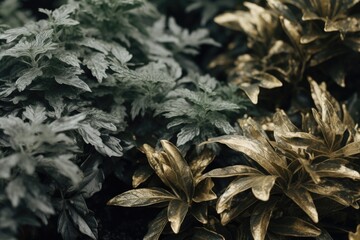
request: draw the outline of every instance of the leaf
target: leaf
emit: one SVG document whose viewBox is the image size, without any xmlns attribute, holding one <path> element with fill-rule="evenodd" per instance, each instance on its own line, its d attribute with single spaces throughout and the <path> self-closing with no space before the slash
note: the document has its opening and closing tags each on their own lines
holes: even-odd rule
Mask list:
<svg viewBox="0 0 360 240">
<path fill-rule="evenodd" d="M 355 233 L 351 232 L 349 232 L 349 240 L 356 240 L 360 239 L 360 224 L 358 224 L 356 230 L 356 232 Z"/>
<path fill-rule="evenodd" d="M 157 215 L 155 219 L 150 222 L 148 226 L 148 231 L 144 237 L 144 240 L 158 240 L 167 223 L 168 223 L 167 212 L 166 208 Z"/>
<path fill-rule="evenodd" d="M 170 201 L 167 212 L 169 223 L 170 221 L 171 227 L 172 229 L 175 234 L 179 233 L 180 228 L 182 223 L 183 222 L 188 211 L 189 207 L 187 203 L 182 201 L 182 200 L 175 199 Z"/>
<path fill-rule="evenodd" d="M 190 202 L 194 189 L 194 185 L 193 176 L 190 168 L 188 164 L 183 157 L 179 151 L 173 144 L 168 141 L 164 140 L 161 140 L 160 142 L 166 153 L 169 159 L 169 164 L 170 162 L 171 167 L 175 172 L 179 181 L 179 183 L 187 197 L 188 201 L 189 202 Z"/>
<path fill-rule="evenodd" d="M 254 210 L 251 215 L 250 220 L 250 226 L 252 235 L 254 238 L 254 240 L 264 240 L 266 235 L 271 216 L 277 202 L 276 200 L 271 200 L 267 202 L 261 202 L 257 204 Z"/>
<path fill-rule="evenodd" d="M 257 183 L 252 187 L 252 191 L 255 197 L 263 201 L 268 201 L 270 196 L 270 192 L 274 185 L 277 177 L 275 176 L 264 176 L 264 177 L 259 179 Z"/>
<path fill-rule="evenodd" d="M 61 51 L 55 55 L 59 60 L 71 66 L 75 67 L 80 68 L 80 61 L 77 56 L 73 53 L 68 51 Z"/>
<path fill-rule="evenodd" d="M 227 204 L 234 196 L 251 188 L 255 186 L 256 187 L 260 187 L 257 185 L 259 181 L 261 181 L 270 176 L 264 176 L 254 175 L 256 176 L 251 176 L 247 177 L 239 178 L 231 182 L 225 190 L 223 194 L 219 197 L 216 207 L 218 213 L 221 213 L 227 209 Z"/>
<path fill-rule="evenodd" d="M 81 89 L 85 91 L 91 92 L 91 90 L 87 84 L 83 81 L 76 75 L 69 70 L 60 75 L 56 75 L 55 77 L 55 81 L 60 84 L 64 84 L 66 85 L 75 87 Z"/>
<path fill-rule="evenodd" d="M 203 224 L 207 224 L 208 222 L 208 204 L 205 202 L 200 202 L 202 203 L 194 204 L 192 205 L 190 209 L 191 213 L 199 222 Z"/>
<path fill-rule="evenodd" d="M 111 48 L 111 52 L 121 64 L 125 64 L 131 60 L 132 56 L 125 48 L 116 45 Z"/>
<path fill-rule="evenodd" d="M 71 221 L 70 217 L 67 212 L 68 211 L 62 211 L 59 217 L 58 222 L 57 230 L 61 235 L 63 239 L 77 239 L 75 238 L 79 235 L 77 230 L 73 225 Z"/>
<path fill-rule="evenodd" d="M 73 208 L 69 208 L 69 215 L 71 218 L 73 222 L 78 228 L 80 232 L 86 235 L 92 239 L 96 240 L 97 238 L 94 233 L 94 231 L 88 224 L 86 217 L 81 215 Z"/>
<path fill-rule="evenodd" d="M 196 186 L 193 198 L 194 203 L 195 202 L 200 202 L 209 201 L 213 200 L 217 198 L 217 196 L 212 190 L 212 189 L 214 186 L 214 185 L 213 181 L 209 178 L 203 181 L 202 181 L 197 185 Z"/>
<path fill-rule="evenodd" d="M 100 53 L 96 53 L 86 57 L 84 60 L 84 64 L 91 70 L 92 74 L 92 75 L 96 77 L 99 83 L 101 83 L 104 78 L 107 78 L 106 70 L 107 70 L 109 65 L 105 58 L 106 57 L 104 54 Z"/>
<path fill-rule="evenodd" d="M 8 197 L 13 207 L 18 207 L 21 199 L 25 197 L 27 190 L 26 192 L 26 188 L 21 177 L 18 177 L 8 183 L 5 189 L 6 194 Z"/>
<path fill-rule="evenodd" d="M 200 180 L 202 178 L 200 177 L 202 173 L 210 163 L 214 160 L 215 156 L 212 152 L 206 149 L 205 149 L 192 161 L 190 163 L 190 168 L 192 172 L 194 179 L 196 179 Z"/>
<path fill-rule="evenodd" d="M 258 199 L 254 197 L 255 196 L 251 193 L 248 193 L 248 194 L 241 198 L 241 204 L 237 204 L 231 208 L 224 211 L 220 214 L 221 220 L 221 224 L 225 226 L 226 225 L 231 221 L 234 219 L 258 201 Z"/>
<path fill-rule="evenodd" d="M 47 118 L 46 113 L 46 109 L 42 106 L 37 105 L 35 106 L 27 106 L 25 112 L 23 112 L 24 117 L 28 119 L 34 124 L 39 124 L 44 122 Z"/>
<path fill-rule="evenodd" d="M 315 223 L 317 223 L 319 219 L 318 218 L 318 213 L 317 211 L 311 195 L 308 191 L 303 188 L 298 187 L 298 188 L 293 187 L 284 192 L 286 193 L 285 194 L 297 204 Z"/>
<path fill-rule="evenodd" d="M 132 184 L 133 188 L 137 188 L 140 184 L 146 181 L 153 173 L 153 171 L 150 166 L 146 165 L 144 166 L 139 167 L 141 168 L 136 169 L 132 177 Z"/>
<path fill-rule="evenodd" d="M 270 225 L 270 227 L 271 231 L 277 234 L 285 236 L 294 237 L 316 237 L 320 235 L 321 234 L 321 230 L 315 226 L 310 223 L 303 220 L 299 218 L 293 217 L 283 217 L 283 218 L 276 220 L 273 221 Z"/>
<path fill-rule="evenodd" d="M 99 152 L 107 156 L 112 157 L 119 157 L 123 156 L 122 149 L 123 151 L 123 149 L 120 144 L 120 140 L 114 137 L 110 136 L 103 136 L 102 139 L 102 144 L 100 145 L 95 145 L 95 149 Z"/>
<path fill-rule="evenodd" d="M 208 229 L 202 227 L 200 228 L 196 228 L 195 232 L 191 239 L 196 240 L 225 240 L 225 238 L 221 235 L 218 233 L 214 231 L 212 231 Z"/>
<path fill-rule="evenodd" d="M 147 206 L 152 205 L 158 203 L 172 201 L 170 200 L 176 199 L 176 197 L 167 191 L 163 189 L 159 188 L 144 188 L 140 189 L 136 189 L 130 190 L 119 195 L 115 197 L 108 201 L 107 205 L 113 205 L 127 207 L 134 207 Z"/>
<path fill-rule="evenodd" d="M 349 178 L 355 180 L 360 180 L 360 173 L 357 171 L 348 167 L 341 163 L 328 162 L 324 162 L 316 165 L 314 169 L 319 176 L 319 177 L 323 177 L 344 178 Z"/>
<path fill-rule="evenodd" d="M 8 156 L 1 158 L 0 159 L 0 167 L 1 165 L 0 172 L 0 178 L 3 179 L 7 179 L 11 177 L 12 169 L 13 167 L 17 166 L 18 162 L 21 161 L 21 154 L 15 153 Z"/>
<path fill-rule="evenodd" d="M 177 135 L 177 146 L 181 146 L 190 141 L 200 134 L 200 130 L 198 127 L 194 126 L 186 126 L 181 129 L 181 130 Z"/>
<path fill-rule="evenodd" d="M 18 89 L 20 93 L 21 92 L 37 78 L 43 75 L 43 71 L 39 68 L 35 67 L 27 69 L 21 73 L 22 76 L 17 79 L 15 83 L 15 85 Z"/>
<path fill-rule="evenodd" d="M 78 114 L 75 114 L 77 115 L 63 117 L 56 120 L 49 124 L 50 128 L 55 132 L 61 132 L 78 129 L 80 126 L 80 122 L 84 120 L 86 118 L 86 114 L 82 113 Z"/>
<path fill-rule="evenodd" d="M 247 176 L 258 175 L 262 174 L 260 171 L 255 168 L 243 165 L 232 165 L 234 166 L 230 166 L 211 170 L 211 171 L 204 174 L 200 177 L 200 181 L 206 178 L 221 178 L 239 176 Z"/>
<path fill-rule="evenodd" d="M 282 170 L 278 166 L 273 163 L 280 162 L 284 161 L 273 151 L 269 145 L 267 146 L 256 140 L 248 138 L 238 135 L 226 135 L 221 137 L 213 138 L 209 139 L 206 143 L 211 143 L 216 142 L 224 144 L 236 151 L 241 152 L 247 155 L 261 166 L 272 175 L 277 176 L 281 176 Z"/>
<path fill-rule="evenodd" d="M 85 142 L 94 146 L 102 146 L 103 144 L 102 140 L 100 136 L 101 134 L 98 130 L 94 128 L 89 124 L 80 124 L 78 130 L 79 133 L 83 138 Z"/>
</svg>

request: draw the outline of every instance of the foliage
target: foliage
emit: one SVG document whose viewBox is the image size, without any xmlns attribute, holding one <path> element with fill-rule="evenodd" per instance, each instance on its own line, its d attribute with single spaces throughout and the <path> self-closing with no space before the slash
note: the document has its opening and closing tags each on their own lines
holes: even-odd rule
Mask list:
<svg viewBox="0 0 360 240">
<path fill-rule="evenodd" d="M 359 60 L 359 1 L 317 0 L 306 1 L 274 0 L 245 2 L 232 0 L 170 1 L 123 0 L 65 0 L 42 3 L 34 1 L 35 6 L 54 6 L 50 9 L 28 10 L 26 0 L 5 0 L 0 3 L 0 239 L 133 239 L 131 232 L 109 233 L 110 229 L 125 229 L 127 225 L 144 226 L 151 217 L 138 218 L 122 207 L 155 207 L 153 220 L 148 223 L 148 232 L 137 231 L 136 235 L 146 234 L 144 239 L 318 239 L 356 239 L 359 234 L 360 171 L 359 164 L 359 85 L 356 80 L 359 74 L 356 64 Z M 237 32 L 217 26 L 211 19 L 218 14 L 214 21 Z"/>
<path fill-rule="evenodd" d="M 253 102 L 257 103 L 259 92 L 259 87 L 268 88 L 280 87 L 284 83 L 290 83 L 293 87 L 293 99 L 296 99 L 298 89 L 308 76 L 313 76 L 319 72 L 323 74 L 325 79 L 332 79 L 340 86 L 345 87 L 346 77 L 355 71 L 347 62 L 358 61 L 359 57 L 358 51 L 359 33 L 357 13 L 358 9 L 356 8 L 358 1 L 329 1 L 325 0 L 313 1 L 268 0 L 266 7 L 248 2 L 243 3 L 247 9 L 222 14 L 215 18 L 216 22 L 226 27 L 245 33 L 248 39 L 247 45 L 248 52 L 239 56 L 234 60 L 234 64 L 224 61 L 225 57 L 221 56 L 213 61 L 212 66 L 221 65 L 227 68 L 229 79 L 239 85 L 243 89 Z"/>
</svg>

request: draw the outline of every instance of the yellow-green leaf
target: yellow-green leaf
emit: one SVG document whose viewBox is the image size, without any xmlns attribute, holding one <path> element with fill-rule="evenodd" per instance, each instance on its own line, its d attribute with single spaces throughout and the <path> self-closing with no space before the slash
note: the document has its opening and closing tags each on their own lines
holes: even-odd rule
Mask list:
<svg viewBox="0 0 360 240">
<path fill-rule="evenodd" d="M 130 190 L 119 195 L 111 199 L 107 204 L 109 205 L 113 205 L 127 207 L 136 207 L 147 206 L 163 202 L 171 201 L 172 200 L 177 198 L 172 194 L 165 190 L 160 188 L 143 188 L 141 189 L 136 189 Z"/>
</svg>

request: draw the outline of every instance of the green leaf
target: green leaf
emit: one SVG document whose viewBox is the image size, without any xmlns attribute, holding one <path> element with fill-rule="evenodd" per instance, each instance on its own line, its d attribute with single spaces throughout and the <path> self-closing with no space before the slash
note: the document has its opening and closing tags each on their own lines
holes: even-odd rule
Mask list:
<svg viewBox="0 0 360 240">
<path fill-rule="evenodd" d="M 270 227 L 271 231 L 277 234 L 285 236 L 294 237 L 316 237 L 320 235 L 321 234 L 321 230 L 315 226 L 310 223 L 299 218 L 293 217 L 283 217 L 283 218 L 276 220 L 273 221 L 270 225 Z"/>
<path fill-rule="evenodd" d="M 172 201 L 170 200 L 176 199 L 176 197 L 167 191 L 163 189 L 159 188 L 141 188 L 143 189 L 138 189 L 130 190 L 119 195 L 111 199 L 107 204 L 109 205 L 113 205 L 127 207 L 136 207 L 147 206 L 152 205 L 158 203 Z"/>
<path fill-rule="evenodd" d="M 61 61 L 71 66 L 75 67 L 80 68 L 80 61 L 77 56 L 73 53 L 69 51 L 61 51 L 54 56 L 57 58 Z"/>
<path fill-rule="evenodd" d="M 277 202 L 278 201 L 272 200 L 265 202 L 261 202 L 257 204 L 254 210 L 251 215 L 250 220 L 250 226 L 252 235 L 254 238 L 254 240 L 264 240 L 266 235 L 271 216 Z"/>
<path fill-rule="evenodd" d="M 15 83 L 15 86 L 18 88 L 19 92 L 23 91 L 26 87 L 32 83 L 36 78 L 41 76 L 43 75 L 43 71 L 39 68 L 35 67 L 27 69 L 21 73 L 22 76 L 17 79 Z"/>
<path fill-rule="evenodd" d="M 66 240 L 71 239 L 76 239 L 77 236 L 78 238 L 78 230 L 74 227 L 69 215 L 67 211 L 62 211 L 62 212 L 59 217 L 58 222 L 57 231 L 61 234 L 62 238 Z"/>
<path fill-rule="evenodd" d="M 187 203 L 177 199 L 174 199 L 169 202 L 167 213 L 169 222 L 170 222 L 171 226 L 172 229 L 174 233 L 178 234 L 182 223 L 183 222 L 188 211 L 189 207 Z"/>
<path fill-rule="evenodd" d="M 96 53 L 86 57 L 84 60 L 84 64 L 91 70 L 92 74 L 92 75 L 96 77 L 99 83 L 101 83 L 104 78 L 107 78 L 106 70 L 107 70 L 109 65 L 104 54 L 100 53 Z"/>
</svg>

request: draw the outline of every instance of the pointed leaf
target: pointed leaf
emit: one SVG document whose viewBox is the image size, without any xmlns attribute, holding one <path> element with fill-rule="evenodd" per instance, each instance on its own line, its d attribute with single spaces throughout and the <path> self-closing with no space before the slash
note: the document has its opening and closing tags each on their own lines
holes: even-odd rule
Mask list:
<svg viewBox="0 0 360 240">
<path fill-rule="evenodd" d="M 113 205 L 127 207 L 136 207 L 147 206 L 152 205 L 158 203 L 170 201 L 174 199 L 176 199 L 176 197 L 167 191 L 163 189 L 159 188 L 144 188 L 140 189 L 136 189 L 130 190 L 119 195 L 115 197 L 108 201 L 107 205 Z"/>
<path fill-rule="evenodd" d="M 34 67 L 32 68 L 26 69 L 26 70 L 22 72 L 21 77 L 18 78 L 15 83 L 15 86 L 18 88 L 19 92 L 23 91 L 29 85 L 38 77 L 42 76 L 43 75 L 43 71 L 39 68 Z"/>
<path fill-rule="evenodd" d="M 225 238 L 221 235 L 218 233 L 205 228 L 196 228 L 194 235 L 190 238 L 193 240 L 225 240 Z"/>
<path fill-rule="evenodd" d="M 188 211 L 189 207 L 187 203 L 181 200 L 175 199 L 176 200 L 171 200 L 168 206 L 167 211 L 168 219 L 171 225 L 171 227 L 174 233 L 178 234 L 182 223 L 183 222 Z"/>
<path fill-rule="evenodd" d="M 272 200 L 265 202 L 260 202 L 255 208 L 251 215 L 250 220 L 250 226 L 252 235 L 254 238 L 254 240 L 264 240 L 266 235 L 271 216 L 277 202 L 278 201 Z"/>
<path fill-rule="evenodd" d="M 157 215 L 155 219 L 150 222 L 148 226 L 148 231 L 144 237 L 144 239 L 142 240 L 158 240 L 167 223 L 168 223 L 167 215 L 167 211 L 168 210 L 164 209 Z"/>
<path fill-rule="evenodd" d="M 316 237 L 320 235 L 321 234 L 321 230 L 315 226 L 310 223 L 303 220 L 299 218 L 291 217 L 284 217 L 271 223 L 270 226 L 271 231 L 277 234 L 285 236 L 298 237 Z"/>
<path fill-rule="evenodd" d="M 232 165 L 234 166 L 230 166 L 222 168 L 214 169 L 209 172 L 206 173 L 201 176 L 200 180 L 202 180 L 206 178 L 221 178 L 239 176 L 245 176 L 258 175 L 262 174 L 260 171 L 255 168 L 243 165 Z"/>
<path fill-rule="evenodd" d="M 311 195 L 308 191 L 303 188 L 297 188 L 293 187 L 284 192 L 286 193 L 285 194 L 297 204 L 316 224 L 318 221 L 318 215 L 313 199 Z"/>
<path fill-rule="evenodd" d="M 96 53 L 89 56 L 84 59 L 84 63 L 91 71 L 92 75 L 96 77 L 99 83 L 101 83 L 103 79 L 107 77 L 106 70 L 108 69 L 108 65 L 109 65 L 106 59 L 104 58 L 106 57 L 104 54 L 100 53 Z"/>
</svg>

